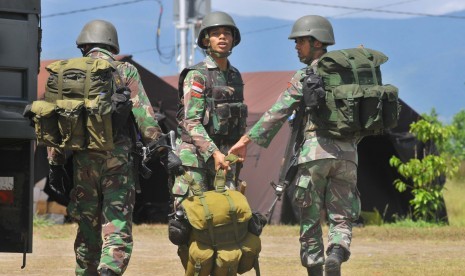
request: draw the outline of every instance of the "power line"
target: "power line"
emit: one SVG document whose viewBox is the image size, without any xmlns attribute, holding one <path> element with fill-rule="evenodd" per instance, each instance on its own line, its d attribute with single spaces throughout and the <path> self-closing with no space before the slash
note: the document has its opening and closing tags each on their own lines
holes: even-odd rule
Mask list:
<svg viewBox="0 0 465 276">
<path fill-rule="evenodd" d="M 287 0 L 262 0 L 260 1 L 278 2 L 282 3 L 315 6 L 330 8 L 351 10 L 357 12 L 374 12 L 395 14 L 420 16 L 435 17 L 457 19 L 465 19 L 465 16 L 441 15 L 436 15 L 424 13 L 412 12 L 394 11 L 379 9 L 384 7 L 393 6 L 403 4 L 409 2 L 420 1 L 418 0 L 408 0 L 400 2 L 384 5 L 377 8 L 362 8 L 352 7 L 337 5 L 333 5 L 317 3 L 312 3 L 299 1 Z M 155 1 L 160 4 L 159 0 L 134 0 L 132 1 L 121 2 L 109 5 L 98 6 L 89 8 L 57 13 L 42 16 L 42 18 L 46 18 L 66 15 L 85 12 L 91 11 L 99 9 L 113 8 L 119 6 L 128 5 L 137 3 L 145 1 Z M 287 27 L 293 24 L 286 24 L 284 25 L 264 28 L 242 33 L 243 35 L 260 32 L 273 30 Z M 132 53 L 134 54 L 147 52 L 156 50 L 155 51 L 159 52 L 160 48 L 175 47 L 173 46 L 169 46 L 161 47 L 157 44 L 157 48 L 153 48 L 135 51 Z M 335 17 L 342 16 L 353 13 L 346 13 L 344 14 L 337 15 Z M 158 35 L 160 31 L 160 26 L 158 26 L 157 33 Z"/>
<path fill-rule="evenodd" d="M 262 1 L 275 2 L 291 4 L 307 5 L 312 6 L 316 6 L 330 8 L 343 9 L 359 11 L 372 12 L 384 13 L 404 15 L 412 15 L 416 16 L 435 17 L 445 18 L 458 19 L 465 19 L 465 16 L 443 15 L 437 15 L 425 13 L 412 12 L 402 11 L 394 11 L 381 9 L 371 8 L 363 8 L 351 7 L 347 6 L 335 5 L 316 3 L 312 3 L 299 1 L 289 0 L 260 0 Z"/>
<path fill-rule="evenodd" d="M 132 0 L 134 1 L 129 1 L 116 3 L 108 5 L 105 5 L 88 8 L 63 12 L 50 14 L 42 16 L 42 18 L 48 18 L 53 17 L 66 15 L 85 12 L 101 9 L 113 8 L 119 6 L 134 4 L 139 2 L 148 1 L 154 1 L 152 0 Z"/>
<path fill-rule="evenodd" d="M 159 43 L 161 28 L 161 20 L 163 13 L 163 6 L 160 0 L 132 0 L 134 1 L 129 1 L 116 3 L 109 5 L 96 6 L 94 7 L 63 12 L 46 15 L 42 16 L 42 18 L 47 18 L 66 15 L 79 13 L 97 10 L 102 9 L 113 8 L 119 6 L 134 4 L 145 1 L 153 1 L 157 2 L 160 6 L 160 11 L 158 21 L 158 26 L 156 32 L 156 48 L 140 50 L 133 53 L 141 53 L 156 50 L 159 55 L 160 60 L 164 63 L 169 63 L 173 59 L 174 55 L 174 50 L 171 51 L 171 53 L 163 53 L 160 48 Z"/>
<path fill-rule="evenodd" d="M 408 0 L 404 1 L 398 2 L 375 7 L 374 9 L 379 9 L 392 6 L 396 6 L 417 1 L 423 1 L 421 0 Z M 330 16 L 333 17 L 339 17 L 363 12 L 364 11 L 350 11 L 352 12 L 348 12 L 341 14 Z"/>
<path fill-rule="evenodd" d="M 292 22 L 291 24 L 287 24 L 283 25 L 270 27 L 254 30 L 246 32 L 243 32 L 242 35 L 244 35 L 254 33 L 266 31 L 271 31 L 277 29 L 288 27 L 292 25 Z"/>
<path fill-rule="evenodd" d="M 263 28 L 264 29 L 253 30 L 248 32 L 244 32 L 243 35 L 260 32 L 267 31 L 288 27 L 292 25 L 293 24 L 287 24 L 278 26 Z M 383 8 L 383 7 L 400 5 L 406 3 L 418 1 L 422 1 L 420 0 L 408 0 L 400 2 L 394 3 L 393 3 L 381 6 L 379 6 L 375 9 Z M 336 17 L 357 13 L 364 12 L 362 11 L 351 11 L 353 12 L 349 12 L 342 14 L 331 16 L 332 17 Z"/>
<path fill-rule="evenodd" d="M 163 5 L 161 1 L 159 0 L 155 0 L 159 5 L 160 6 L 160 10 L 158 20 L 158 24 L 156 34 L 156 49 L 159 56 L 160 61 L 166 64 L 170 63 L 173 59 L 175 55 L 175 51 L 173 46 L 173 50 L 169 53 L 165 53 L 161 50 L 160 45 L 161 28 L 162 16 L 164 12 Z"/>
<path fill-rule="evenodd" d="M 353 7 L 338 5 L 334 5 L 318 3 L 312 3 L 300 1 L 290 0 L 262 0 L 260 1 L 277 2 L 282 3 L 304 5 L 324 7 L 328 8 L 343 9 L 361 12 L 373 12 L 394 14 L 403 15 L 423 16 L 430 17 L 448 18 L 453 19 L 465 19 L 465 16 L 443 15 L 438 15 L 425 13 L 402 11 L 396 11 L 381 9 L 379 8 L 385 7 L 392 6 L 409 2 L 417 1 L 419 0 L 413 0 L 400 2 L 386 5 L 375 8 L 363 8 Z M 131 0 L 133 1 L 128 1 L 116 3 L 108 5 L 97 6 L 89 8 L 68 11 L 66 12 L 55 13 L 42 16 L 42 18 L 47 18 L 66 15 L 85 12 L 101 9 L 113 8 L 119 6 L 128 5 L 137 3 L 145 1 L 158 1 L 156 0 Z M 342 14 L 339 16 L 346 15 L 347 14 Z"/>
</svg>

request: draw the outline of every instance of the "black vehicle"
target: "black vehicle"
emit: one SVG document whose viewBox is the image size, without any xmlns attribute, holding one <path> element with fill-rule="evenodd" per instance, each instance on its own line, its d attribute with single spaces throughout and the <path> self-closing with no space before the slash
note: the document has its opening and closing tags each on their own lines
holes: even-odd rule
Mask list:
<svg viewBox="0 0 465 276">
<path fill-rule="evenodd" d="M 18 1 L 0 0 L 0 252 L 23 253 L 23 265 L 24 269 L 26 253 L 32 253 L 33 198 L 35 137 L 34 130 L 30 125 L 29 120 L 23 117 L 23 112 L 26 105 L 37 98 L 37 76 L 39 68 L 40 38 L 40 21 L 41 5 L 40 0 L 24 0 Z"/>
</svg>

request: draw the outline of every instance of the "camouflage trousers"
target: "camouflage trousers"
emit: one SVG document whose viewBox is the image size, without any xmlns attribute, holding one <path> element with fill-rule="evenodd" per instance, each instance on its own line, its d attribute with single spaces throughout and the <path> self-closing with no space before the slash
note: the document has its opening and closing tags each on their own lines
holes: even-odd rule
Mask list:
<svg viewBox="0 0 465 276">
<path fill-rule="evenodd" d="M 328 244 L 328 251 L 335 245 L 340 245 L 346 250 L 346 260 L 350 255 L 350 247 L 352 236 L 352 222 L 357 219 L 360 213 L 360 197 L 356 186 L 357 180 L 357 168 L 356 164 L 350 161 L 333 159 L 322 159 L 304 163 L 299 165 L 297 176 L 294 182 L 296 186 L 294 197 L 295 202 L 300 208 L 301 213 L 300 222 L 300 236 L 299 240 L 301 245 L 300 253 L 302 265 L 306 267 L 310 267 L 324 264 L 324 247 L 321 224 L 321 214 L 324 212 L 329 223 Z"/>
<path fill-rule="evenodd" d="M 73 160 L 75 169 L 74 176 L 74 187 L 71 193 L 71 201 L 68 207 L 68 214 L 78 223 L 78 228 L 74 246 L 76 258 L 76 275 L 98 275 L 98 271 L 103 268 L 108 268 L 119 275 L 123 274 L 129 262 L 133 247 L 132 228 L 132 216 L 135 199 L 135 187 L 133 167 L 128 146 L 117 146 L 113 151 L 84 151 L 74 152 Z"/>
</svg>

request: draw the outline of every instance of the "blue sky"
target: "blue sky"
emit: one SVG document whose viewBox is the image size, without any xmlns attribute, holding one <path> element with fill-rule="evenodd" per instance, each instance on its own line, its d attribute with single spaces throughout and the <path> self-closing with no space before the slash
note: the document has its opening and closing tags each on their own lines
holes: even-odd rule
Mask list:
<svg viewBox="0 0 465 276">
<path fill-rule="evenodd" d="M 454 114 L 465 108 L 465 0 L 387 0 L 383 1 L 361 0 L 342 1 L 328 0 L 212 0 L 212 10 L 220 10 L 230 13 L 234 18 L 242 34 L 242 42 L 234 50 L 230 60 L 241 72 L 296 70 L 304 66 L 297 59 L 293 42 L 287 39 L 294 21 L 301 16 L 309 14 L 318 14 L 329 18 L 334 27 L 336 43 L 330 50 L 355 47 L 360 44 L 383 52 L 391 58 L 382 66 L 384 82 L 399 86 L 401 98 L 420 113 L 428 112 L 434 107 L 444 121 L 449 121 Z M 42 0 L 42 24 L 43 30 L 42 59 L 58 59 L 69 58 L 81 54 L 75 46 L 76 38 L 84 24 L 93 19 L 104 19 L 112 22 L 118 29 L 121 54 L 131 54 L 136 61 L 159 76 L 177 75 L 178 69 L 175 56 L 168 62 L 160 57 L 156 49 L 156 30 L 162 2 L 163 11 L 159 44 L 164 55 L 173 56 L 176 42 L 172 0 L 98 0 Z M 196 63 L 203 58 L 198 50 L 195 55 Z M 87 11 L 79 11 L 102 6 L 109 7 Z"/>
</svg>

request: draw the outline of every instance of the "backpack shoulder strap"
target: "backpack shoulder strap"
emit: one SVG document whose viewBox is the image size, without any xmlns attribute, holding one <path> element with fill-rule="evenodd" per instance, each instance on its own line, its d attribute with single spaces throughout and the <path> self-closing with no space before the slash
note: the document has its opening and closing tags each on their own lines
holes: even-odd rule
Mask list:
<svg viewBox="0 0 465 276">
<path fill-rule="evenodd" d="M 112 72 L 116 87 L 116 89 L 120 88 L 120 87 L 124 86 L 123 80 L 121 75 L 120 75 L 117 67 L 122 64 L 122 62 L 114 60 L 110 61 L 109 62 L 114 66 L 115 70 Z"/>
</svg>

